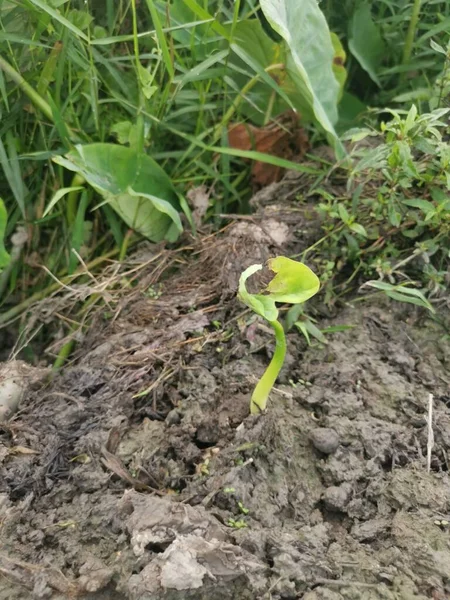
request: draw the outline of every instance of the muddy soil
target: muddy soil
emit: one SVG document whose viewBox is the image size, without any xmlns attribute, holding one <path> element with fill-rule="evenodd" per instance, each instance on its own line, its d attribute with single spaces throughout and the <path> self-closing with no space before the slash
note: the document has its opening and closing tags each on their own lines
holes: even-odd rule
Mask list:
<svg viewBox="0 0 450 600">
<path fill-rule="evenodd" d="M 288 357 L 265 416 L 248 416 L 249 396 L 273 349 L 273 336 L 234 299 L 238 275 L 244 267 L 275 254 L 301 252 L 315 235 L 307 214 L 292 201 L 301 183 L 288 180 L 258 196 L 256 217 L 234 223 L 218 236 L 207 236 L 174 264 L 163 251 L 157 257 L 171 268 L 155 270 L 156 249 L 145 249 L 137 260 L 149 263 L 140 273 L 138 291 L 120 297 L 112 316 L 100 315 L 77 349 L 74 361 L 49 383 L 44 382 L 27 394 L 17 415 L 0 427 L 0 599 L 185 600 L 295 599 L 312 600 L 443 600 L 450 597 L 450 483 L 448 477 L 448 451 L 450 447 L 450 346 L 441 329 L 414 308 L 385 301 L 348 303 L 337 314 L 321 320 L 320 326 L 352 325 L 328 337 L 328 344 L 309 347 L 296 331 L 288 334 Z M 428 405 L 432 393 L 434 407 L 431 470 L 427 473 Z"/>
</svg>

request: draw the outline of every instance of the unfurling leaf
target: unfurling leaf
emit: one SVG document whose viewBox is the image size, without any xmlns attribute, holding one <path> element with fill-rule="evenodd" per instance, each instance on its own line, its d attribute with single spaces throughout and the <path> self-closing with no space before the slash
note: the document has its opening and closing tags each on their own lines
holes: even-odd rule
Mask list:
<svg viewBox="0 0 450 600">
<path fill-rule="evenodd" d="M 279 256 L 268 261 L 268 266 L 276 275 L 267 286 L 267 290 L 272 298 L 277 302 L 283 302 L 293 304 L 303 303 L 318 292 L 320 285 L 319 279 L 306 265 L 283 256 Z"/>
<path fill-rule="evenodd" d="M 320 285 L 319 279 L 305 264 L 282 256 L 268 260 L 267 267 L 274 272 L 275 276 L 267 286 L 265 294 L 250 294 L 246 288 L 246 280 L 252 275 L 263 268 L 262 264 L 253 265 L 244 271 L 241 276 L 239 286 L 239 296 L 242 302 L 251 308 L 258 314 L 270 322 L 278 319 L 278 310 L 275 302 L 295 304 L 303 303 L 318 292 Z"/>
</svg>

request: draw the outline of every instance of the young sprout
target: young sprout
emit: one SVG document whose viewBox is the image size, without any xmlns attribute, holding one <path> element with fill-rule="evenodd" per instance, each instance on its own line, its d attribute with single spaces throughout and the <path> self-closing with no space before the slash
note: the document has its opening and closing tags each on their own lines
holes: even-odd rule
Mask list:
<svg viewBox="0 0 450 600">
<path fill-rule="evenodd" d="M 317 293 L 320 286 L 319 279 L 306 265 L 283 256 L 268 260 L 267 267 L 276 274 L 268 285 L 264 293 L 260 294 L 250 294 L 246 288 L 246 282 L 249 277 L 263 268 L 263 265 L 257 264 L 250 266 L 240 276 L 238 298 L 256 313 L 268 321 L 274 330 L 276 341 L 276 347 L 271 362 L 255 388 L 251 398 L 250 408 L 251 414 L 259 414 L 266 409 L 268 398 L 283 365 L 286 353 L 286 340 L 283 327 L 278 320 L 277 302 L 295 304 L 303 303 Z"/>
</svg>

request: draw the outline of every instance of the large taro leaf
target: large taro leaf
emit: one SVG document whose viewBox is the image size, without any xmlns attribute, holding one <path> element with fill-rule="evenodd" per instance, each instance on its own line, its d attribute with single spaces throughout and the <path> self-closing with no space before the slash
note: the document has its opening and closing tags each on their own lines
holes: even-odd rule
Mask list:
<svg viewBox="0 0 450 600">
<path fill-rule="evenodd" d="M 334 51 L 333 63 L 332 67 L 335 77 L 339 84 L 339 90 L 338 101 L 340 102 L 342 99 L 344 91 L 344 87 L 347 79 L 347 71 L 345 67 L 346 58 L 346 54 L 341 42 L 338 37 L 335 33 L 331 32 L 331 39 Z"/>
<path fill-rule="evenodd" d="M 271 39 L 264 30 L 259 19 L 246 19 L 238 22 L 234 30 L 231 48 L 233 52 L 232 65 L 238 67 L 233 74 L 233 78 L 241 89 L 245 86 L 248 81 L 258 73 L 260 80 L 246 93 L 246 97 L 249 101 L 242 104 L 241 112 L 255 124 L 260 126 L 264 124 L 267 110 L 269 106 L 271 110 L 270 117 L 274 117 L 296 106 L 285 92 L 284 87 L 287 76 L 284 66 L 286 59 L 284 44 L 280 44 Z"/>
<path fill-rule="evenodd" d="M 178 212 L 180 207 L 177 195 L 170 179 L 154 160 L 145 154 L 138 154 L 130 148 L 112 144 L 97 143 L 83 146 L 79 145 L 64 157 L 54 157 L 55 162 L 79 174 L 98 192 L 129 226 L 150 240 L 155 242 L 164 239 L 174 241 L 182 230 L 181 220 Z"/>
<path fill-rule="evenodd" d="M 301 115 L 302 121 L 315 120 L 314 112 L 308 99 L 303 94 L 301 85 L 297 87 L 298 72 L 295 62 L 289 49 L 284 41 L 280 43 L 276 42 L 269 37 L 258 19 L 249 19 L 238 22 L 234 30 L 231 48 L 234 54 L 231 63 L 233 67 L 237 67 L 233 77 L 239 87 L 243 88 L 251 77 L 256 73 L 260 74 L 260 79 L 245 95 L 247 102 L 243 103 L 240 109 L 243 114 L 255 124 L 260 126 L 265 124 L 267 117 L 275 117 L 283 113 L 290 108 L 295 108 Z M 344 64 L 346 57 L 345 52 L 338 38 L 334 33 L 330 33 L 330 38 L 333 48 L 332 70 L 339 85 L 339 92 L 338 99 L 341 99 L 347 74 Z M 270 115 L 266 114 L 270 107 Z"/>
<path fill-rule="evenodd" d="M 293 80 L 297 97 L 301 98 L 302 112 L 312 112 L 316 120 L 324 129 L 330 142 L 341 154 L 343 150 L 334 128 L 338 115 L 337 107 L 340 93 L 340 86 L 333 72 L 333 63 L 334 51 L 329 29 L 325 18 L 318 5 L 317 0 L 261 0 L 260 4 L 266 18 L 275 31 L 284 39 L 290 51 L 286 66 L 289 77 Z"/>
<path fill-rule="evenodd" d="M 349 48 L 362 67 L 369 75 L 374 82 L 379 86 L 381 85 L 378 76 L 378 71 L 385 53 L 385 45 L 379 29 L 373 20 L 371 10 L 371 4 L 364 3 L 359 5 L 352 17 L 349 28 Z"/>
</svg>

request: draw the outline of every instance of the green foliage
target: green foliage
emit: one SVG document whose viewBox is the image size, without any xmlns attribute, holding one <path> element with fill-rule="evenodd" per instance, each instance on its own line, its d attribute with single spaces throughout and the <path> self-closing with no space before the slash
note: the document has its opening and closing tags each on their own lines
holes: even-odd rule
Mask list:
<svg viewBox="0 0 450 600">
<path fill-rule="evenodd" d="M 341 101 L 344 93 L 344 89 L 347 79 L 348 74 L 345 66 L 347 55 L 341 42 L 338 37 L 335 33 L 331 32 L 331 41 L 333 46 L 334 54 L 332 66 L 333 72 L 335 77 L 338 82 L 339 86 L 338 101 Z"/>
<path fill-rule="evenodd" d="M 174 241 L 182 229 L 179 213 L 179 202 L 174 188 L 170 179 L 154 160 L 147 155 L 122 146 L 110 144 L 92 144 L 77 147 L 65 157 L 54 157 L 55 162 L 80 175 L 90 184 L 121 217 L 128 226 L 153 241 L 159 241 L 165 238 Z"/>
<path fill-rule="evenodd" d="M 216 192 L 208 215 L 244 209 L 251 190 L 242 167 L 242 158 L 263 161 L 300 170 L 309 168 L 258 152 L 228 148 L 227 131 L 230 121 L 253 119 L 255 123 L 267 122 L 292 105 L 314 121 L 335 120 L 337 101 L 344 82 L 343 50 L 335 39 L 333 43 L 341 62 L 332 69 L 334 52 L 328 27 L 315 2 L 308 2 L 307 12 L 286 1 L 292 19 L 303 19 L 302 37 L 311 34 L 317 26 L 315 42 L 300 49 L 290 30 L 285 41 L 274 42 L 260 24 L 258 3 L 251 0 L 236 3 L 216 0 L 205 4 L 194 1 L 150 0 L 118 4 L 104 12 L 98 3 L 12 0 L 0 4 L 0 164 L 6 177 L 0 179 L 0 191 L 9 215 L 7 237 L 22 223 L 30 234 L 27 251 L 38 254 L 49 270 L 63 277 L 75 268 L 73 249 L 80 248 L 85 262 L 118 248 L 125 248 L 127 226 L 152 239 L 174 239 L 181 228 L 178 213 L 187 187 L 204 183 Z M 36 276 L 25 263 L 17 263 L 14 278 L 25 286 L 28 295 L 48 284 L 46 272 Z M 132 186 L 130 172 L 123 181 L 124 171 L 133 167 L 132 151 L 144 161 L 148 180 Z M 63 165 L 78 173 L 81 178 L 74 184 Z M 271 12 L 270 2 L 265 2 L 264 10 Z M 319 79 L 316 72 L 319 65 L 323 73 Z M 91 185 L 83 192 L 84 180 Z M 166 175 L 162 191 L 162 169 Z M 90 157 L 84 162 L 81 153 Z"/>
<path fill-rule="evenodd" d="M 0 197 L 0 270 L 6 267 L 10 262 L 10 257 L 5 247 L 4 242 L 5 235 L 7 222 L 7 214 L 5 206 L 3 201 Z"/>
<path fill-rule="evenodd" d="M 244 74 L 249 67 L 259 75 L 251 81 L 251 86 L 246 90 L 249 101 L 242 106 L 242 112 L 254 122 L 261 125 L 267 123 L 270 118 L 280 114 L 290 108 L 297 110 L 305 122 L 312 121 L 321 124 L 319 119 L 315 114 L 313 92 L 308 74 L 295 57 L 295 48 L 286 41 L 276 42 L 268 35 L 259 20 L 247 19 L 237 23 L 233 33 L 232 49 L 236 57 L 233 61 L 242 74 L 236 76 L 242 88 L 249 76 Z M 301 54 L 310 58 L 308 66 L 313 73 L 322 72 L 321 61 L 328 61 L 332 88 L 337 90 L 336 96 L 329 101 L 330 95 L 328 90 L 318 89 L 317 102 L 321 102 L 320 96 L 324 96 L 324 106 L 328 104 L 335 120 L 337 113 L 337 104 L 341 96 L 346 78 L 345 53 L 337 37 L 329 32 L 325 23 L 324 32 L 328 46 L 333 47 L 327 59 L 313 48 L 311 52 Z M 332 143 L 340 147 L 335 135 L 330 129 Z M 297 36 L 295 41 L 302 42 Z M 308 24 L 313 28 L 313 23 Z"/>
<path fill-rule="evenodd" d="M 371 2 L 367 0 L 345 0 L 338 2 L 328 0 L 320 4 L 331 30 L 337 34 L 348 54 L 347 70 L 349 74 L 347 87 L 348 97 L 344 98 L 340 106 L 340 115 L 348 112 L 347 102 L 353 102 L 355 96 L 366 105 L 379 107 L 388 105 L 392 102 L 421 102 L 429 97 L 435 81 L 441 74 L 444 67 L 444 56 L 437 57 L 431 46 L 431 39 L 445 47 L 448 41 L 448 32 L 450 28 L 450 4 L 444 0 L 429 2 L 397 0 L 386 0 L 382 2 Z"/>
<path fill-rule="evenodd" d="M 274 29 L 285 41 L 290 52 L 286 59 L 286 69 L 298 93 L 296 107 L 306 118 L 312 114 L 327 134 L 329 141 L 342 153 L 341 147 L 334 128 L 338 117 L 337 109 L 340 87 L 332 68 L 335 53 L 327 23 L 324 16 L 315 0 L 261 0 L 261 7 L 267 19 Z"/>
<path fill-rule="evenodd" d="M 308 344 L 311 345 L 311 337 L 323 344 L 327 344 L 327 341 L 323 332 L 316 325 L 317 321 L 312 317 L 306 314 L 302 305 L 294 305 L 288 310 L 285 322 L 285 328 L 288 330 L 295 326 L 300 333 L 304 336 Z"/>
<path fill-rule="evenodd" d="M 387 111 L 392 119 L 382 123 L 379 130 L 368 128 L 350 131 L 348 136 L 356 145 L 353 154 L 353 166 L 348 175 L 348 197 L 338 197 L 322 189 L 316 191 L 323 198 L 317 207 L 323 217 L 325 234 L 319 250 L 328 260 L 323 266 L 329 273 L 326 298 L 331 301 L 344 284 L 337 281 L 350 264 L 355 271 L 348 278 L 348 284 L 355 280 L 356 272 L 368 278 L 378 277 L 378 281 L 371 281 L 370 285 L 397 300 L 417 304 L 433 311 L 430 301 L 438 301 L 445 293 L 448 283 L 448 269 L 450 262 L 450 149 L 447 118 L 450 109 L 437 109 L 429 113 L 420 114 L 414 105 L 409 111 Z"/>
<path fill-rule="evenodd" d="M 340 2 L 308 0 L 211 0 L 154 0 L 107 3 L 107 10 L 98 2 L 47 0 L 12 0 L 0 3 L 0 163 L 4 177 L 0 177 L 0 265 L 9 261 L 4 246 L 13 249 L 12 234 L 25 224 L 26 252 L 62 279 L 76 270 L 79 256 L 88 264 L 114 251 L 123 258 L 131 238 L 128 228 L 152 240 L 175 240 L 181 229 L 180 212 L 189 213 L 183 196 L 189 187 L 205 184 L 214 191 L 205 219 L 224 212 L 244 212 L 251 192 L 245 158 L 313 174 L 320 180 L 323 174 L 307 165 L 258 152 L 228 148 L 227 133 L 230 122 L 247 121 L 263 126 L 288 109 L 299 111 L 314 143 L 324 133 L 339 155 L 343 150 L 336 133 L 347 132 L 365 114 L 369 126 L 350 133 L 347 139 L 361 140 L 348 175 L 350 199 L 314 185 L 325 230 L 317 261 L 326 285 L 326 301 L 331 301 L 360 276 L 381 281 L 374 289 L 424 303 L 412 290 L 420 288 L 427 302 L 442 294 L 447 282 L 449 229 L 449 150 L 445 108 L 450 99 L 450 4 L 446 2 L 344 0 Z M 50 283 L 46 271 L 39 272 L 18 254 L 2 274 L 0 294 L 5 302 L 34 297 Z M 252 300 L 256 313 L 277 318 L 276 300 L 268 294 Z M 321 338 L 312 318 L 299 312 L 295 325 L 307 337 Z M 380 114 L 390 121 L 379 126 Z M 380 108 L 367 114 L 367 105 Z M 393 112 L 392 103 L 403 107 Z"/>
<path fill-rule="evenodd" d="M 252 294 L 247 291 L 246 282 L 249 277 L 262 269 L 263 265 L 258 264 L 250 266 L 241 274 L 239 285 L 239 299 L 256 313 L 261 316 L 269 322 L 275 321 L 278 317 L 278 310 L 275 303 L 283 303 L 296 304 L 303 303 L 316 294 L 320 287 L 320 283 L 317 277 L 306 265 L 283 256 L 279 256 L 268 261 L 267 266 L 275 275 L 268 285 L 264 294 Z"/>
<path fill-rule="evenodd" d="M 405 285 L 394 285 L 381 281 L 370 281 L 365 284 L 376 289 L 381 290 L 389 297 L 400 302 L 410 303 L 425 308 L 434 314 L 435 310 L 425 297 L 420 290 L 408 287 Z"/>
<path fill-rule="evenodd" d="M 264 294 L 254 294 L 247 291 L 246 282 L 249 277 L 262 269 L 262 265 L 252 265 L 243 272 L 240 278 L 238 295 L 239 299 L 256 313 L 266 319 L 274 330 L 276 341 L 276 348 L 270 364 L 258 383 L 252 395 L 250 409 L 252 414 L 258 414 L 265 410 L 270 392 L 284 363 L 286 351 L 286 343 L 284 329 L 278 321 L 278 310 L 276 303 L 300 304 L 306 301 L 318 292 L 320 285 L 319 279 L 306 265 L 282 256 L 268 260 L 267 267 L 275 273 L 275 277 L 269 282 Z"/>
<path fill-rule="evenodd" d="M 372 18 L 371 8 L 369 3 L 362 3 L 355 11 L 352 16 L 349 28 L 349 49 L 361 66 L 378 86 L 380 82 L 377 74 L 381 65 L 384 54 L 384 43 L 379 30 Z"/>
</svg>

